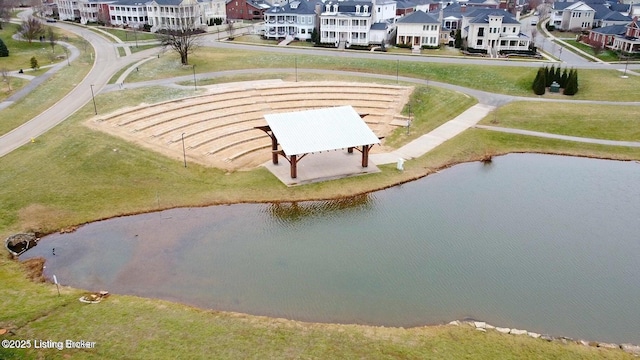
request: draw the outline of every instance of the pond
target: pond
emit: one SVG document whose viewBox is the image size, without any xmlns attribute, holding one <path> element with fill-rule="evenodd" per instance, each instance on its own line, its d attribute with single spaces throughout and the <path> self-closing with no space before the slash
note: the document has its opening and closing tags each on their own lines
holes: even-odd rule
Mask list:
<svg viewBox="0 0 640 360">
<path fill-rule="evenodd" d="M 491 164 L 473 163 L 461 164 L 414 182 L 341 201 L 233 205 L 173 210 L 101 221 L 83 226 L 73 233 L 49 235 L 20 259 L 39 256 L 47 258 L 45 275 L 75 287 L 172 300 L 207 308 L 317 322 L 350 323 L 406 327 L 441 323 L 469 317 L 500 326 L 518 328 L 545 334 L 600 341 L 640 343 L 640 163 L 622 162 L 544 155 L 516 154 L 494 158 Z"/>
</svg>

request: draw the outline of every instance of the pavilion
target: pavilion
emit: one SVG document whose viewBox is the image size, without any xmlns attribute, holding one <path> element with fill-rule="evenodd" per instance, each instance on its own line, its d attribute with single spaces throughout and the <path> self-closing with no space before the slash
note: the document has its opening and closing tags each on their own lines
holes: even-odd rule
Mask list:
<svg viewBox="0 0 640 360">
<path fill-rule="evenodd" d="M 347 149 L 347 155 L 352 155 L 354 148 L 362 154 L 360 165 L 356 168 L 344 162 L 348 161 L 352 165 L 353 158 L 339 158 L 334 155 L 330 163 L 324 162 L 317 163 L 324 168 L 314 170 L 324 172 L 325 176 L 315 175 L 328 179 L 380 171 L 374 166 L 368 172 L 369 164 L 369 151 L 375 144 L 379 144 L 380 140 L 366 124 L 352 106 L 335 107 L 293 112 L 263 115 L 268 125 L 256 127 L 268 134 L 272 141 L 272 164 L 277 166 L 279 156 L 283 157 L 290 163 L 289 172 L 290 179 L 298 178 L 298 164 L 306 155 L 327 152 L 333 152 L 340 149 Z M 297 183 L 290 181 L 285 181 L 289 185 Z M 275 173 L 272 166 L 270 170 Z"/>
</svg>

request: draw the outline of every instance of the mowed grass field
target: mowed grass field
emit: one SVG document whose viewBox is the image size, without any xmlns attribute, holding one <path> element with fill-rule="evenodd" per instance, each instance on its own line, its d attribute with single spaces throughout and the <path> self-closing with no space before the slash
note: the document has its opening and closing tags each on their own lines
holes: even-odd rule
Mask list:
<svg viewBox="0 0 640 360">
<path fill-rule="evenodd" d="M 77 301 L 83 291 L 64 287 L 59 297 L 53 284 L 31 282 L 23 265 L 2 255 L 0 259 L 0 302 L 4 305 L 0 317 L 0 329 L 10 330 L 2 339 L 83 340 L 96 342 L 95 350 L 0 349 L 0 359 L 144 359 L 209 358 L 224 359 L 251 358 L 372 359 L 632 359 L 625 352 L 502 334 L 493 331 L 481 332 L 466 326 L 437 326 L 406 329 L 346 325 L 314 324 L 205 310 L 159 300 L 113 295 L 100 304 L 86 305 Z M 265 169 L 229 173 L 192 164 L 184 168 L 180 159 L 168 158 L 117 138 L 91 130 L 82 124 L 93 116 L 93 104 L 87 104 L 66 121 L 35 141 L 0 159 L 0 237 L 23 231 L 49 232 L 103 218 L 182 206 L 196 206 L 240 202 L 284 201 L 338 198 L 373 191 L 416 179 L 454 164 L 512 152 L 532 152 L 640 161 L 640 149 L 579 143 L 471 129 L 452 139 L 420 158 L 407 162 L 402 173 L 392 165 L 380 166 L 382 173 L 292 188 L 287 188 Z M 416 88 L 411 100 L 414 122 L 407 137 L 402 128 L 389 138 L 393 144 L 400 145 L 463 111 L 476 101 L 463 95 L 430 87 Z M 96 98 L 101 111 L 109 112 L 124 107 L 193 95 L 194 89 L 150 88 L 99 94 Z M 532 110 L 527 102 L 498 114 L 498 125 L 503 126 Z M 564 126 L 570 132 L 581 126 L 580 104 L 562 104 L 563 108 L 574 109 L 575 116 L 565 115 Z M 358 67 L 361 71 L 396 73 L 394 63 L 369 64 L 374 68 Z M 613 122 L 609 131 L 615 134 L 624 134 L 627 124 Z M 356 60 L 335 60 L 338 67 L 351 68 Z M 50 82 L 42 87 L 54 98 L 57 83 Z M 191 74 L 192 69 L 174 65 L 174 73 Z M 220 54 L 219 61 L 242 58 L 237 51 L 226 57 Z M 418 65 L 408 63 L 403 71 L 419 73 Z M 597 97 L 597 87 L 585 89 L 587 96 Z M 140 74 L 166 71 L 141 67 Z M 611 106 L 610 117 L 615 117 L 621 106 Z M 549 103 L 531 103 L 541 108 L 547 108 Z M 260 54 L 242 52 L 251 59 Z M 601 135 L 595 127 L 593 138 Z M 174 56 L 166 53 L 159 60 Z M 611 75 L 603 71 L 598 77 Z M 34 101 L 31 95 L 23 101 Z M 308 67 L 315 61 L 310 56 Z M 489 75 L 475 75 L 477 79 Z"/>
<path fill-rule="evenodd" d="M 135 82 L 192 75 L 194 68 L 190 65 L 195 65 L 197 74 L 221 71 L 249 69 L 279 69 L 283 68 L 316 69 L 383 74 L 391 76 L 403 76 L 426 80 L 443 82 L 494 93 L 517 96 L 534 97 L 531 87 L 538 68 L 520 67 L 486 66 L 462 64 L 430 63 L 415 61 L 410 57 L 399 61 L 384 59 L 384 55 L 380 55 L 380 59 L 364 59 L 341 56 L 339 51 L 334 56 L 298 55 L 282 54 L 265 51 L 250 51 L 230 49 L 202 48 L 189 57 L 189 66 L 182 66 L 174 53 L 168 52 L 141 65 L 138 72 L 132 72 L 126 82 Z M 620 78 L 621 73 L 616 70 L 593 70 L 579 69 L 578 73 L 579 81 L 579 93 L 566 99 L 583 100 L 638 101 L 635 91 L 640 85 L 640 77 Z"/>
<path fill-rule="evenodd" d="M 633 141 L 640 142 L 640 106 L 624 106 L 600 104 L 576 104 L 525 102 L 514 102 L 497 109 L 495 113 L 482 120 L 479 124 L 522 129 L 563 135 L 621 141 Z"/>
</svg>

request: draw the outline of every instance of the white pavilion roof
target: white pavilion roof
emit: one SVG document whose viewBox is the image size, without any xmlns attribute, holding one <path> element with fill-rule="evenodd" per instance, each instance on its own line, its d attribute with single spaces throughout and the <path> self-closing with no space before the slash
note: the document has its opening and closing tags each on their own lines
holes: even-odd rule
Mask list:
<svg viewBox="0 0 640 360">
<path fill-rule="evenodd" d="M 339 107 L 327 108 L 276 114 L 268 114 L 264 116 L 273 133 L 276 137 L 282 149 L 287 156 L 318 152 L 380 143 L 380 141 L 352 106 L 341 106 Z"/>
</svg>

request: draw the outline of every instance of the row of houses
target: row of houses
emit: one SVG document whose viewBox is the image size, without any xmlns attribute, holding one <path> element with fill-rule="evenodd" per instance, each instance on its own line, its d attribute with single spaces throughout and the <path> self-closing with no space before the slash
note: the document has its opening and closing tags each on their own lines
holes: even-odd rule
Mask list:
<svg viewBox="0 0 640 360">
<path fill-rule="evenodd" d="M 593 29 L 590 31 L 588 36 L 584 41 L 595 47 L 598 47 L 602 49 L 610 49 L 616 51 L 620 51 L 627 54 L 640 54 L 640 22 L 636 16 L 630 23 L 624 25 L 614 25 Z"/>
<path fill-rule="evenodd" d="M 635 13 L 640 15 L 640 5 L 617 3 L 612 4 L 602 0 L 586 0 L 582 1 L 557 1 L 552 4 L 552 10 L 549 23 L 558 29 L 565 31 L 573 31 L 586 30 L 615 25 L 624 25 L 629 24 Z"/>
</svg>

